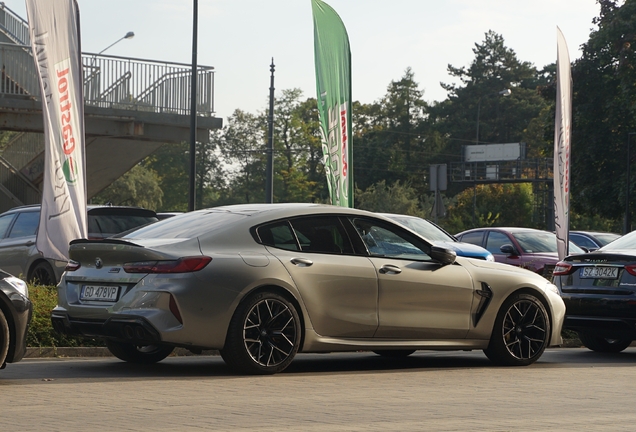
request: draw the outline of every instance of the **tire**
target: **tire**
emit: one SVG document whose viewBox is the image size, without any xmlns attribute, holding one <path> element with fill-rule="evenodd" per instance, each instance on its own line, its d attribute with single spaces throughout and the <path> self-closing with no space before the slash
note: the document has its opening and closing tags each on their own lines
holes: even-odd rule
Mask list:
<svg viewBox="0 0 636 432">
<path fill-rule="evenodd" d="M 584 346 L 593 351 L 603 353 L 617 353 L 626 349 L 631 344 L 632 340 L 631 338 L 625 339 L 620 339 L 608 338 L 597 334 L 580 331 L 578 334 L 580 339 Z"/>
<path fill-rule="evenodd" d="M 407 357 L 415 352 L 415 350 L 401 350 L 397 349 L 395 350 L 381 350 L 373 351 L 374 353 L 384 357 L 393 358 L 403 358 Z"/>
<path fill-rule="evenodd" d="M 230 322 L 225 344 L 220 353 L 227 365 L 235 372 L 256 375 L 274 374 L 282 371 L 291 363 L 299 349 L 301 338 L 301 325 L 299 316 L 293 304 L 283 296 L 272 292 L 263 292 L 252 295 L 238 306 Z"/>
<path fill-rule="evenodd" d="M 51 266 L 46 262 L 38 262 L 32 269 L 28 278 L 29 282 L 36 285 L 53 286 L 57 285 L 57 280 L 54 272 Z"/>
<path fill-rule="evenodd" d="M 132 363 L 141 364 L 154 364 L 164 359 L 171 354 L 175 347 L 153 345 L 143 346 L 139 346 L 132 343 L 116 342 L 117 341 L 106 340 L 106 347 L 113 355 L 121 360 Z"/>
<path fill-rule="evenodd" d="M 548 344 L 551 330 L 549 316 L 542 302 L 534 296 L 529 294 L 515 294 L 504 302 L 497 316 L 488 348 L 483 351 L 488 358 L 496 364 L 510 366 L 526 366 L 532 364 L 541 356 Z"/>
<path fill-rule="evenodd" d="M 8 353 L 10 342 L 10 333 L 9 326 L 3 311 L 0 308 L 0 370 L 6 366 L 6 360 Z"/>
</svg>

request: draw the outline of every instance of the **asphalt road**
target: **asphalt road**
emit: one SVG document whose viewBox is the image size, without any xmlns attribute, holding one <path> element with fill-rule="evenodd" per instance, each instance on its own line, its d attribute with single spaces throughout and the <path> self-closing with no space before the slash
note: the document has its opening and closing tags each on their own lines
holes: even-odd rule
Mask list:
<svg viewBox="0 0 636 432">
<path fill-rule="evenodd" d="M 418 352 L 405 359 L 393 360 L 382 358 L 371 353 L 300 355 L 284 373 L 273 376 L 238 376 L 230 374 L 219 356 L 171 357 L 153 366 L 131 365 L 112 358 L 25 359 L 0 371 L 0 431 L 349 431 L 606 431 L 633 431 L 636 427 L 636 347 L 619 354 L 603 355 L 583 349 L 549 349 L 532 367 L 494 367 L 481 352 Z"/>
</svg>

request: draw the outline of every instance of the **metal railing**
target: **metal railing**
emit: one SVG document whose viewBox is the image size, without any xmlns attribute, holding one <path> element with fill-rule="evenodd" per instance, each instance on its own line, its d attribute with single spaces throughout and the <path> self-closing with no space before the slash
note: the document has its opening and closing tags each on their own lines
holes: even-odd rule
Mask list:
<svg viewBox="0 0 636 432">
<path fill-rule="evenodd" d="M 82 53 L 82 61 L 84 72 L 84 97 L 86 105 L 100 107 L 188 115 L 190 111 L 190 84 L 192 77 L 192 65 L 87 53 Z M 0 94 L 40 97 L 40 89 L 37 73 L 31 52 L 28 23 L 0 2 L 0 31 L 8 43 L 0 41 L 0 61 L 1 71 Z M 214 112 L 213 96 L 214 78 L 214 68 L 207 66 L 197 66 L 197 114 L 203 116 L 212 116 Z"/>
<path fill-rule="evenodd" d="M 190 85 L 192 72 L 191 65 L 132 58 L 84 53 L 82 56 L 84 69 L 84 96 L 86 105 L 103 107 L 188 115 L 190 111 Z M 210 116 L 214 113 L 213 97 L 214 68 L 200 65 L 197 69 L 197 115 Z"/>
<path fill-rule="evenodd" d="M 450 165 L 450 182 L 481 183 L 495 183 L 508 182 L 512 183 L 523 182 L 541 182 L 552 181 L 553 175 L 553 160 L 550 158 L 541 158 L 537 159 L 522 159 L 510 161 L 474 162 L 452 162 Z"/>
<path fill-rule="evenodd" d="M 26 46 L 30 45 L 30 38 L 28 26 L 28 23 L 5 5 L 4 2 L 0 2 L 0 29 L 4 30 L 7 36 L 11 38 L 15 43 Z"/>
</svg>

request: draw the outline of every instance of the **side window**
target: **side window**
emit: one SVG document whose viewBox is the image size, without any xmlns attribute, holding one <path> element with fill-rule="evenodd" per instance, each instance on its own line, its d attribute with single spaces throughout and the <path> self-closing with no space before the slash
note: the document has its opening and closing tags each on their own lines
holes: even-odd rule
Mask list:
<svg viewBox="0 0 636 432">
<path fill-rule="evenodd" d="M 504 234 L 499 232 L 491 231 L 488 235 L 486 246 L 486 249 L 493 254 L 502 254 L 500 247 L 505 244 L 509 244 L 512 245 L 512 241 Z"/>
<path fill-rule="evenodd" d="M 17 219 L 10 232 L 8 238 L 14 238 L 32 236 L 36 235 L 37 230 L 39 223 L 39 212 L 24 212 L 18 214 Z"/>
<path fill-rule="evenodd" d="M 289 250 L 300 250 L 298 244 L 289 224 L 287 221 L 283 221 L 262 226 L 257 229 L 258 236 L 263 244 Z"/>
<path fill-rule="evenodd" d="M 289 220 L 299 241 L 303 251 L 324 253 L 347 254 L 353 253 L 353 249 L 351 245 L 344 229 L 338 217 L 303 217 Z"/>
<path fill-rule="evenodd" d="M 15 214 L 11 214 L 0 217 L 0 238 L 4 238 L 6 235 L 8 228 L 13 220 L 15 216 Z"/>
<path fill-rule="evenodd" d="M 355 218 L 351 221 L 362 239 L 371 255 L 422 261 L 423 260 L 430 260 L 430 256 L 425 251 L 426 245 L 407 232 L 401 230 L 397 227 L 378 221 L 370 219 Z"/>
<path fill-rule="evenodd" d="M 461 242 L 470 243 L 478 246 L 482 246 L 484 233 L 483 231 L 479 231 L 475 232 L 471 232 L 463 234 L 459 239 Z"/>
<path fill-rule="evenodd" d="M 576 234 L 570 234 L 570 240 L 579 246 L 582 246 L 589 249 L 590 248 L 598 248 L 598 246 L 585 236 L 581 236 Z"/>
</svg>

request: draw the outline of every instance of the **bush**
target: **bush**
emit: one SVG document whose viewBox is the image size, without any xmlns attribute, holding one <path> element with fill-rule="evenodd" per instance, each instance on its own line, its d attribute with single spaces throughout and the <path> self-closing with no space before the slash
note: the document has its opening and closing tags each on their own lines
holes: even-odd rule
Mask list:
<svg viewBox="0 0 636 432">
<path fill-rule="evenodd" d="M 29 285 L 29 297 L 33 305 L 33 314 L 27 336 L 27 347 L 81 347 L 104 346 L 103 342 L 99 340 L 89 339 L 78 339 L 64 335 L 59 334 L 53 330 L 50 315 L 52 310 L 57 304 L 57 289 L 53 286 Z"/>
</svg>

